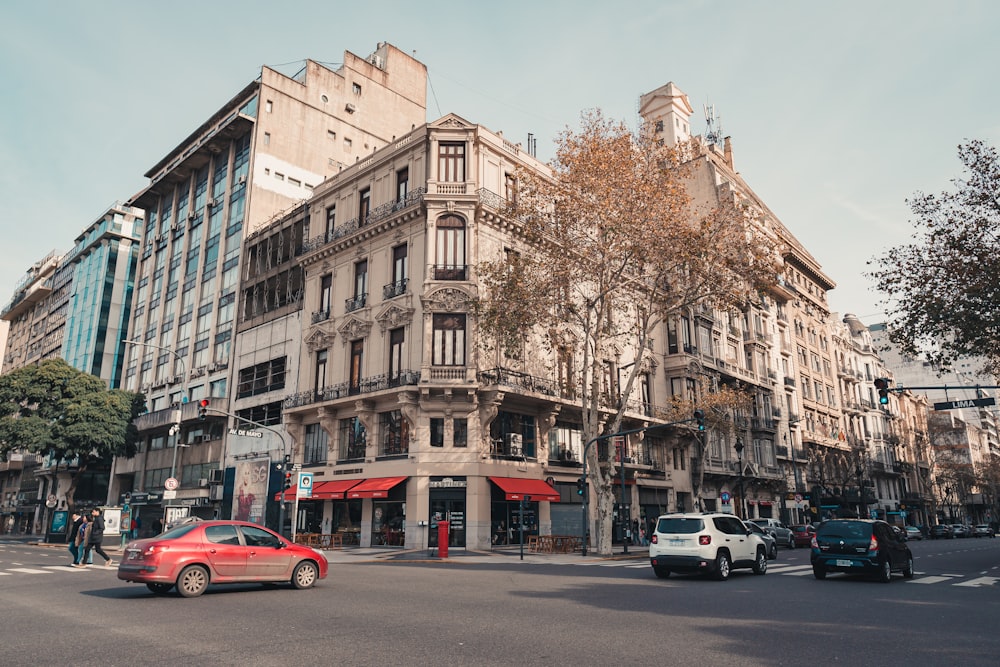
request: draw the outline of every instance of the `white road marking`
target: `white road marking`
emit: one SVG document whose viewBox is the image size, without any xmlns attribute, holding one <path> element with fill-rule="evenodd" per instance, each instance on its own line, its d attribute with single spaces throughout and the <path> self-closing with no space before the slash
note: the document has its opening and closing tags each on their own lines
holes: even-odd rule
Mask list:
<svg viewBox="0 0 1000 667">
<path fill-rule="evenodd" d="M 950 574 L 945 576 L 931 576 L 916 578 L 918 579 L 909 580 L 909 583 L 930 584 L 939 583 L 943 581 L 949 581 L 951 578 Z"/>
<path fill-rule="evenodd" d="M 16 572 L 28 574 L 45 574 L 50 573 L 46 570 L 27 568 L 11 568 L 7 571 L 12 572 Z"/>
<path fill-rule="evenodd" d="M 972 587 L 987 586 L 992 586 L 1000 579 L 993 577 L 980 577 L 978 578 L 963 582 L 954 584 L 956 586 Z"/>
</svg>

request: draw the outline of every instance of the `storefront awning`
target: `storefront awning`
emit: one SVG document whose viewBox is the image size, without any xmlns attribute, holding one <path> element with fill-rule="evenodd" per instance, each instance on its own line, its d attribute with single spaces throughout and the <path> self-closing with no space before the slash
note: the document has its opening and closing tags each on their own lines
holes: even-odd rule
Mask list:
<svg viewBox="0 0 1000 667">
<path fill-rule="evenodd" d="M 558 502 L 560 498 L 560 493 L 543 480 L 518 478 L 498 477 L 489 477 L 490 481 L 497 485 L 505 494 L 507 500 L 516 500 L 529 499 L 533 501 L 541 501 Z"/>
<path fill-rule="evenodd" d="M 397 485 L 407 479 L 406 475 L 398 477 L 374 478 L 365 480 L 349 489 L 346 494 L 346 498 L 350 499 L 367 498 L 386 498 L 390 490 Z"/>
<path fill-rule="evenodd" d="M 300 502 L 304 500 L 343 500 L 348 490 L 363 480 L 356 479 L 346 479 L 342 480 L 334 480 L 318 482 L 314 484 L 310 498 L 299 498 Z M 292 503 L 295 499 L 296 488 L 290 488 L 284 492 L 286 501 Z M 281 492 L 275 495 L 275 500 L 281 501 Z"/>
</svg>

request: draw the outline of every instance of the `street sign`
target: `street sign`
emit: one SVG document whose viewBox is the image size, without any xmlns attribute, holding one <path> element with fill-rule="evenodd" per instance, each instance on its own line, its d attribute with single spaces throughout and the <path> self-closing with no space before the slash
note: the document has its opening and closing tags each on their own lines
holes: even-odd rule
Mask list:
<svg viewBox="0 0 1000 667">
<path fill-rule="evenodd" d="M 935 411 L 977 407 L 987 407 L 996 405 L 996 399 L 993 397 L 986 397 L 982 398 L 951 401 L 932 404 Z"/>
<path fill-rule="evenodd" d="M 298 487 L 297 494 L 298 498 L 311 498 L 313 483 L 313 473 L 309 472 L 300 472 L 298 475 Z"/>
<path fill-rule="evenodd" d="M 172 489 L 168 489 L 163 492 L 162 496 L 164 500 L 176 499 L 177 491 Z"/>
<path fill-rule="evenodd" d="M 55 508 L 57 504 L 58 500 L 56 496 L 50 494 L 47 498 L 45 503 L 47 508 Z"/>
<path fill-rule="evenodd" d="M 176 490 L 178 487 L 178 481 L 175 477 L 171 477 L 164 480 L 164 488 L 167 490 Z"/>
</svg>

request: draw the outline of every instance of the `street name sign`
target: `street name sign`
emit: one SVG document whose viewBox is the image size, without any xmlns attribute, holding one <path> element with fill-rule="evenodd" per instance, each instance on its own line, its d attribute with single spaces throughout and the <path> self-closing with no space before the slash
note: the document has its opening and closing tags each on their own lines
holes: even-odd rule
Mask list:
<svg viewBox="0 0 1000 667">
<path fill-rule="evenodd" d="M 938 403 L 933 403 L 934 410 L 946 410 L 977 407 L 985 407 L 997 405 L 995 397 L 985 397 L 983 398 L 951 401 Z"/>
</svg>

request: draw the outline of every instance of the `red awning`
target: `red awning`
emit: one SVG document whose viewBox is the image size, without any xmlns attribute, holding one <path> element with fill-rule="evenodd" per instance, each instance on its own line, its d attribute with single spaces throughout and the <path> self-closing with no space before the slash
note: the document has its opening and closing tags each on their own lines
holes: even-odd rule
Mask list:
<svg viewBox="0 0 1000 667">
<path fill-rule="evenodd" d="M 530 498 L 531 501 L 541 501 L 558 502 L 560 498 L 560 493 L 543 480 L 518 478 L 498 477 L 489 477 L 490 481 L 497 485 L 506 495 L 506 500 L 518 500 Z"/>
<path fill-rule="evenodd" d="M 397 485 L 407 479 L 406 475 L 401 477 L 374 478 L 368 479 L 350 488 L 345 496 L 349 499 L 366 498 L 386 498 L 390 490 Z"/>
<path fill-rule="evenodd" d="M 345 479 L 343 480 L 334 480 L 318 482 L 314 484 L 311 497 L 307 498 L 299 498 L 300 502 L 306 500 L 339 500 L 344 499 L 347 491 L 348 490 L 363 480 L 355 479 Z M 295 488 L 289 488 L 285 493 L 285 500 L 292 503 L 295 499 Z M 275 495 L 275 500 L 281 500 L 281 492 Z"/>
</svg>

